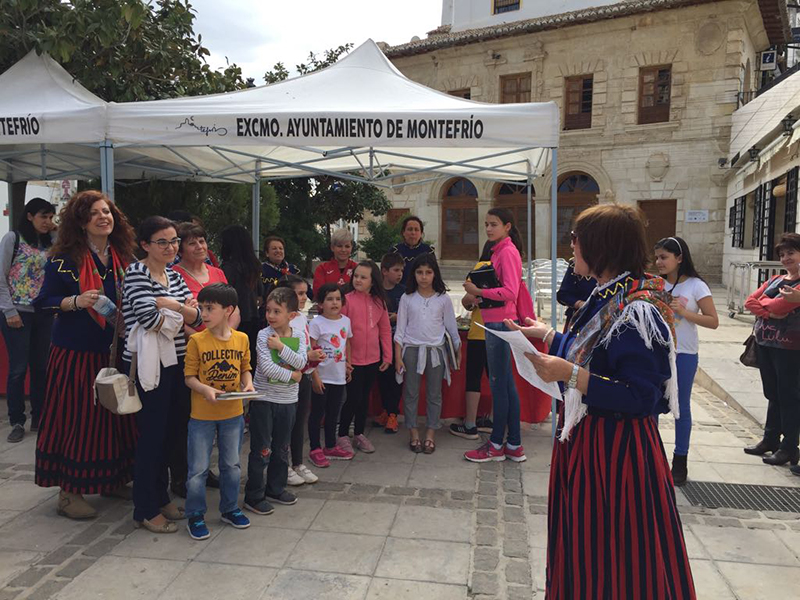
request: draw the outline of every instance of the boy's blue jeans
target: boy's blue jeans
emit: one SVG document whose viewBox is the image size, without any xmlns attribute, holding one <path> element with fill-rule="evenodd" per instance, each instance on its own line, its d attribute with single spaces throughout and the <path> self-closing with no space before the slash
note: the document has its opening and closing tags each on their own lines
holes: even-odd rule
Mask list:
<svg viewBox="0 0 800 600">
<path fill-rule="evenodd" d="M 507 443 L 516 446 L 521 445 L 520 406 L 520 401 L 514 378 L 510 347 L 508 343 L 497 336 L 490 334 L 486 334 L 486 343 L 487 365 L 491 392 L 493 399 L 493 412 L 494 416 L 493 429 L 489 440 L 497 445 L 502 445 L 506 438 Z M 509 331 L 503 322 L 485 323 L 485 328 L 499 331 Z"/>
<path fill-rule="evenodd" d="M 218 440 L 220 483 L 220 512 L 224 514 L 238 508 L 238 495 L 241 475 L 240 458 L 244 427 L 244 420 L 242 415 L 230 419 L 215 421 L 190 419 L 188 426 L 188 466 L 187 495 L 185 510 L 187 516 L 204 515 L 206 511 L 206 483 L 215 435 Z"/>
</svg>

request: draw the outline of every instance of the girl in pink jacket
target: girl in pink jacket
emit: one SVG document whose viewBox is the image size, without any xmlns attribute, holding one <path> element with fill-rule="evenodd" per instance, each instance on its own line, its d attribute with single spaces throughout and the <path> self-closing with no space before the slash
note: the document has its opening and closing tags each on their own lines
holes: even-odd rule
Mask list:
<svg viewBox="0 0 800 600">
<path fill-rule="evenodd" d="M 353 273 L 341 314 L 349 317 L 352 329 L 351 352 L 347 358 L 348 371 L 352 371 L 346 390 L 346 400 L 341 410 L 337 446 L 352 454 L 353 448 L 349 436 L 350 423 L 354 420 L 354 446 L 365 453 L 374 453 L 374 447 L 364 434 L 370 394 L 378 372 L 388 369 L 392 356 L 392 335 L 380 268 L 372 261 L 368 260 L 359 263 Z"/>
</svg>

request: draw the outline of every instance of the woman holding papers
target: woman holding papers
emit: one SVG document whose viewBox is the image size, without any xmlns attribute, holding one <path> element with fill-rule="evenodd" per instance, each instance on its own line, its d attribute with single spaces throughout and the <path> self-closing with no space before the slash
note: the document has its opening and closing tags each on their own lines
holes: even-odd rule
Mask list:
<svg viewBox="0 0 800 600">
<path fill-rule="evenodd" d="M 594 276 L 599 284 L 575 315 L 568 332 L 562 335 L 543 324 L 527 320 L 523 333 L 550 344 L 551 356 L 527 355 L 543 380 L 563 382 L 565 401 L 559 416 L 560 442 L 554 446 L 551 471 L 548 520 L 547 598 L 554 599 L 696 598 L 669 466 L 653 415 L 671 411 L 678 417 L 678 393 L 673 317 L 663 279 L 644 274 L 649 255 L 641 212 L 631 207 L 608 204 L 589 208 L 578 217 L 572 237 L 576 274 Z"/>
</svg>

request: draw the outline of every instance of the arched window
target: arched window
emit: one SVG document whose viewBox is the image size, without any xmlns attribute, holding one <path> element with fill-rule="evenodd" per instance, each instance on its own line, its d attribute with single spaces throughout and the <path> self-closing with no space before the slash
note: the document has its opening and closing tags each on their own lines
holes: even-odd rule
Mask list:
<svg viewBox="0 0 800 600">
<path fill-rule="evenodd" d="M 477 258 L 479 251 L 478 206 L 477 202 L 478 194 L 474 184 L 464 177 L 452 180 L 445 188 L 442 205 L 442 259 L 461 260 L 473 260 Z"/>
<path fill-rule="evenodd" d="M 497 187 L 494 199 L 494 206 L 510 209 L 514 217 L 515 223 L 519 230 L 525 247 L 527 246 L 527 186 L 524 184 L 501 184 Z M 532 212 L 531 216 L 533 237 L 532 242 L 532 252 L 535 248 L 535 206 L 532 204 L 531 208 Z M 535 198 L 535 190 L 532 185 L 532 199 Z"/>
<path fill-rule="evenodd" d="M 581 172 L 572 172 L 561 176 L 558 188 L 557 229 L 557 251 L 559 257 L 570 258 L 572 255 L 570 234 L 576 217 L 585 209 L 597 203 L 597 197 L 600 191 L 597 182 L 588 174 Z"/>
</svg>

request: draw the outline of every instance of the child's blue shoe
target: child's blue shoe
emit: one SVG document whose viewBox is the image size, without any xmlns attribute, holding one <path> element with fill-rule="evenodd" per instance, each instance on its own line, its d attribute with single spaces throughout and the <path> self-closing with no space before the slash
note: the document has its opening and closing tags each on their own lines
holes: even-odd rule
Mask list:
<svg viewBox="0 0 800 600">
<path fill-rule="evenodd" d="M 210 533 L 205 523 L 203 515 L 190 516 L 187 525 L 187 529 L 191 537 L 196 540 L 203 540 L 210 537 Z"/>
<path fill-rule="evenodd" d="M 221 521 L 225 522 L 238 529 L 244 529 L 250 527 L 250 520 L 245 516 L 239 508 L 221 515 Z"/>
</svg>

